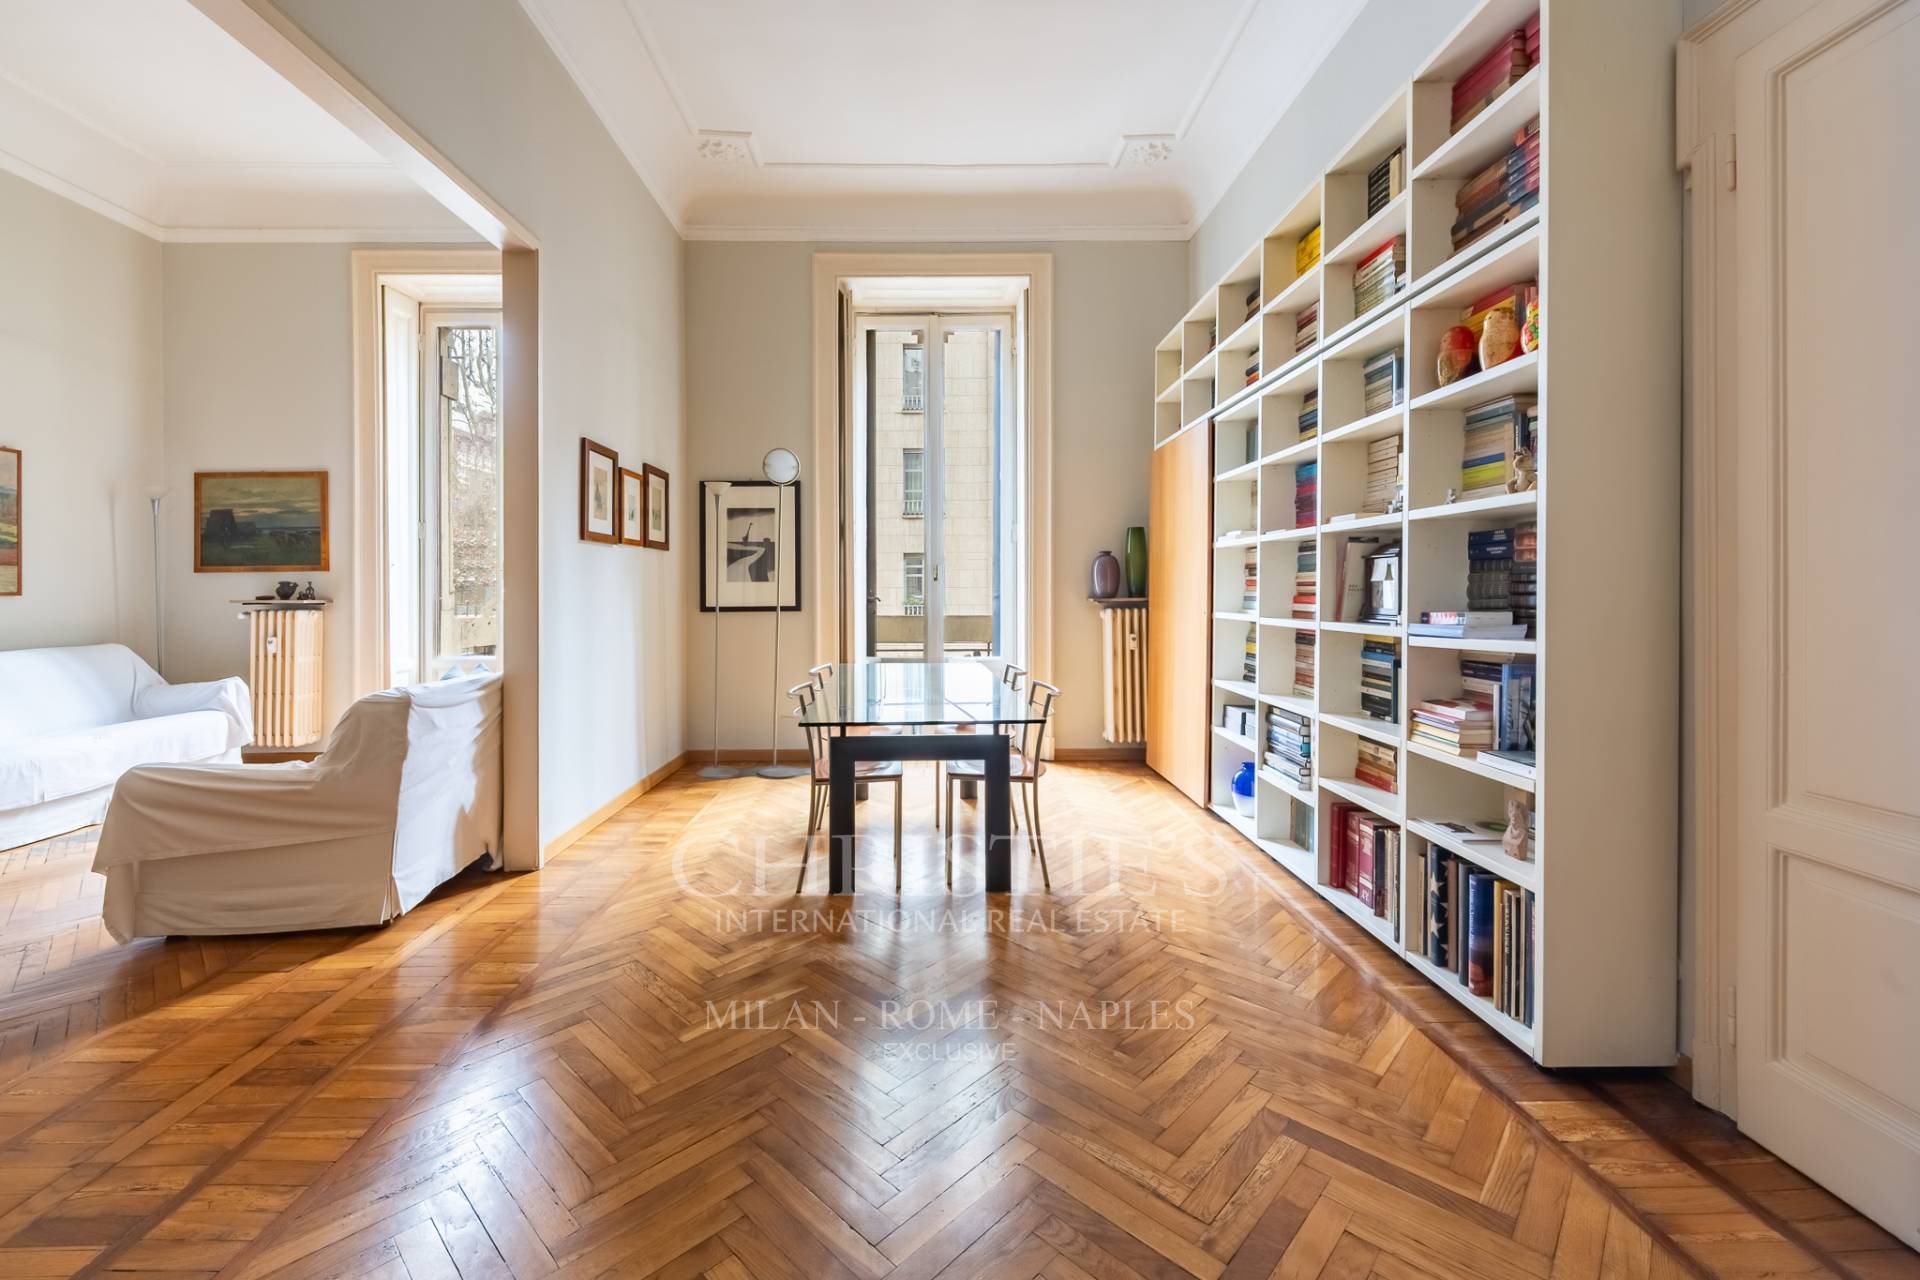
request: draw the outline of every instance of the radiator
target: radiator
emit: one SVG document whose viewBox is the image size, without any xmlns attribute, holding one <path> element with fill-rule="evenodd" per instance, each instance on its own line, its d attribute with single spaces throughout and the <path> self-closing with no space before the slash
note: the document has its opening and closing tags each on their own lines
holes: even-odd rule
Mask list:
<svg viewBox="0 0 1920 1280">
<path fill-rule="evenodd" d="M 1104 739 L 1113 744 L 1137 744 L 1146 741 L 1145 693 L 1147 661 L 1147 613 L 1143 603 L 1120 606 L 1106 606 L 1101 609 L 1104 663 Z"/>
<path fill-rule="evenodd" d="M 322 698 L 323 614 L 316 608 L 263 608 L 250 610 L 250 685 L 253 704 L 255 746 L 294 747 L 311 744 L 323 735 Z"/>
</svg>

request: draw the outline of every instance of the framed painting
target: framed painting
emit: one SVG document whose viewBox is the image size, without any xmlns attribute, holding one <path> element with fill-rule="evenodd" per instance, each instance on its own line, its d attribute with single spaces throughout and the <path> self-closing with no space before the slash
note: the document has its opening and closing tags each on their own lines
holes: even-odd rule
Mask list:
<svg viewBox="0 0 1920 1280">
<path fill-rule="evenodd" d="M 591 542 L 614 543 L 619 542 L 618 511 L 619 466 L 616 451 L 584 437 L 581 441 L 580 512 L 580 539 Z"/>
<path fill-rule="evenodd" d="M 194 477 L 195 572 L 248 572 L 313 573 L 329 571 L 329 534 L 328 472 L 324 471 L 197 472 Z"/>
<path fill-rule="evenodd" d="M 794 611 L 800 609 L 801 577 L 800 513 L 801 495 L 798 481 L 783 488 L 767 481 L 701 482 L 700 548 L 702 557 L 700 610 L 705 611 Z"/>
<path fill-rule="evenodd" d="M 619 541 L 624 544 L 644 546 L 644 481 L 641 474 L 623 467 L 618 469 L 620 522 Z"/>
<path fill-rule="evenodd" d="M 669 549 L 669 476 L 665 471 L 650 464 L 643 464 L 644 501 L 642 542 L 644 546 L 655 549 Z"/>
<path fill-rule="evenodd" d="M 16 448 L 0 447 L 0 596 L 17 596 L 22 594 L 22 498 L 22 453 Z"/>
</svg>

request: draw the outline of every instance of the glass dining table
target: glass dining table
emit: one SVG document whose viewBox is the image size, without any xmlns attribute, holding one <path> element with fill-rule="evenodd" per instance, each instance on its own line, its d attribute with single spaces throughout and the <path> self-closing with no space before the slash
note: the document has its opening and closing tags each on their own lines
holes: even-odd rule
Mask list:
<svg viewBox="0 0 1920 1280">
<path fill-rule="evenodd" d="M 854 885 L 856 770 L 861 761 L 980 760 L 984 765 L 983 828 L 986 893 L 1011 891 L 1010 727 L 1038 724 L 1042 718 L 1021 692 L 1008 687 L 993 666 L 974 660 L 957 659 L 938 663 L 864 660 L 838 666 L 810 707 L 799 717 L 802 723 L 825 732 L 829 770 L 828 832 L 831 894 L 849 893 Z M 887 734 L 854 733 L 855 729 L 885 727 Z"/>
</svg>

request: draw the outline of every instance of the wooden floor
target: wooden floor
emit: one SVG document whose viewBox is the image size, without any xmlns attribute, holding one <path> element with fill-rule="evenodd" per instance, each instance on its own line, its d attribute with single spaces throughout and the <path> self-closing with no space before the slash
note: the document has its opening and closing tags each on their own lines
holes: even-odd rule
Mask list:
<svg viewBox="0 0 1920 1280">
<path fill-rule="evenodd" d="M 804 782 L 670 780 L 534 876 L 466 876 L 388 929 L 115 947 L 99 930 L 85 834 L 0 857 L 0 1275 L 872 1277 L 1538 1277 L 1920 1275 L 1920 1260 L 1654 1076 L 1546 1076 L 1215 822 L 1137 767 L 1061 767 L 1048 774 L 1045 806 L 1055 890 L 1042 894 L 1032 862 L 1016 864 L 1022 890 L 986 917 L 971 853 L 954 896 L 945 892 L 926 769 L 909 773 L 906 894 L 894 897 L 888 849 L 866 849 L 854 909 L 827 903 L 822 865 L 793 893 L 806 800 Z M 863 805 L 862 824 L 886 837 L 886 793 Z"/>
</svg>

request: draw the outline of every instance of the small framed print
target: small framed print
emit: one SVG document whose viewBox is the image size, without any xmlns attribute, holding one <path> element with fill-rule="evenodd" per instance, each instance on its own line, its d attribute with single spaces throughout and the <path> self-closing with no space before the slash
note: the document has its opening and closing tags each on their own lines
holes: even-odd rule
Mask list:
<svg viewBox="0 0 1920 1280">
<path fill-rule="evenodd" d="M 580 512 L 580 539 L 591 542 L 615 543 L 619 541 L 618 518 L 618 456 L 612 449 L 584 437 L 581 441 Z"/>
<path fill-rule="evenodd" d="M 667 472 L 650 464 L 642 464 L 644 490 L 642 542 L 644 546 L 654 549 L 669 549 L 669 477 Z"/>
<path fill-rule="evenodd" d="M 22 454 L 18 448 L 0 447 L 0 597 L 22 595 Z"/>
<path fill-rule="evenodd" d="M 760 479 L 720 483 L 700 481 L 701 611 L 798 611 L 802 587 L 800 529 L 801 484 L 797 481 L 784 489 Z"/>
<path fill-rule="evenodd" d="M 623 467 L 618 469 L 619 510 L 620 514 L 619 540 L 622 544 L 646 546 L 644 524 L 645 482 L 641 474 Z"/>
</svg>

